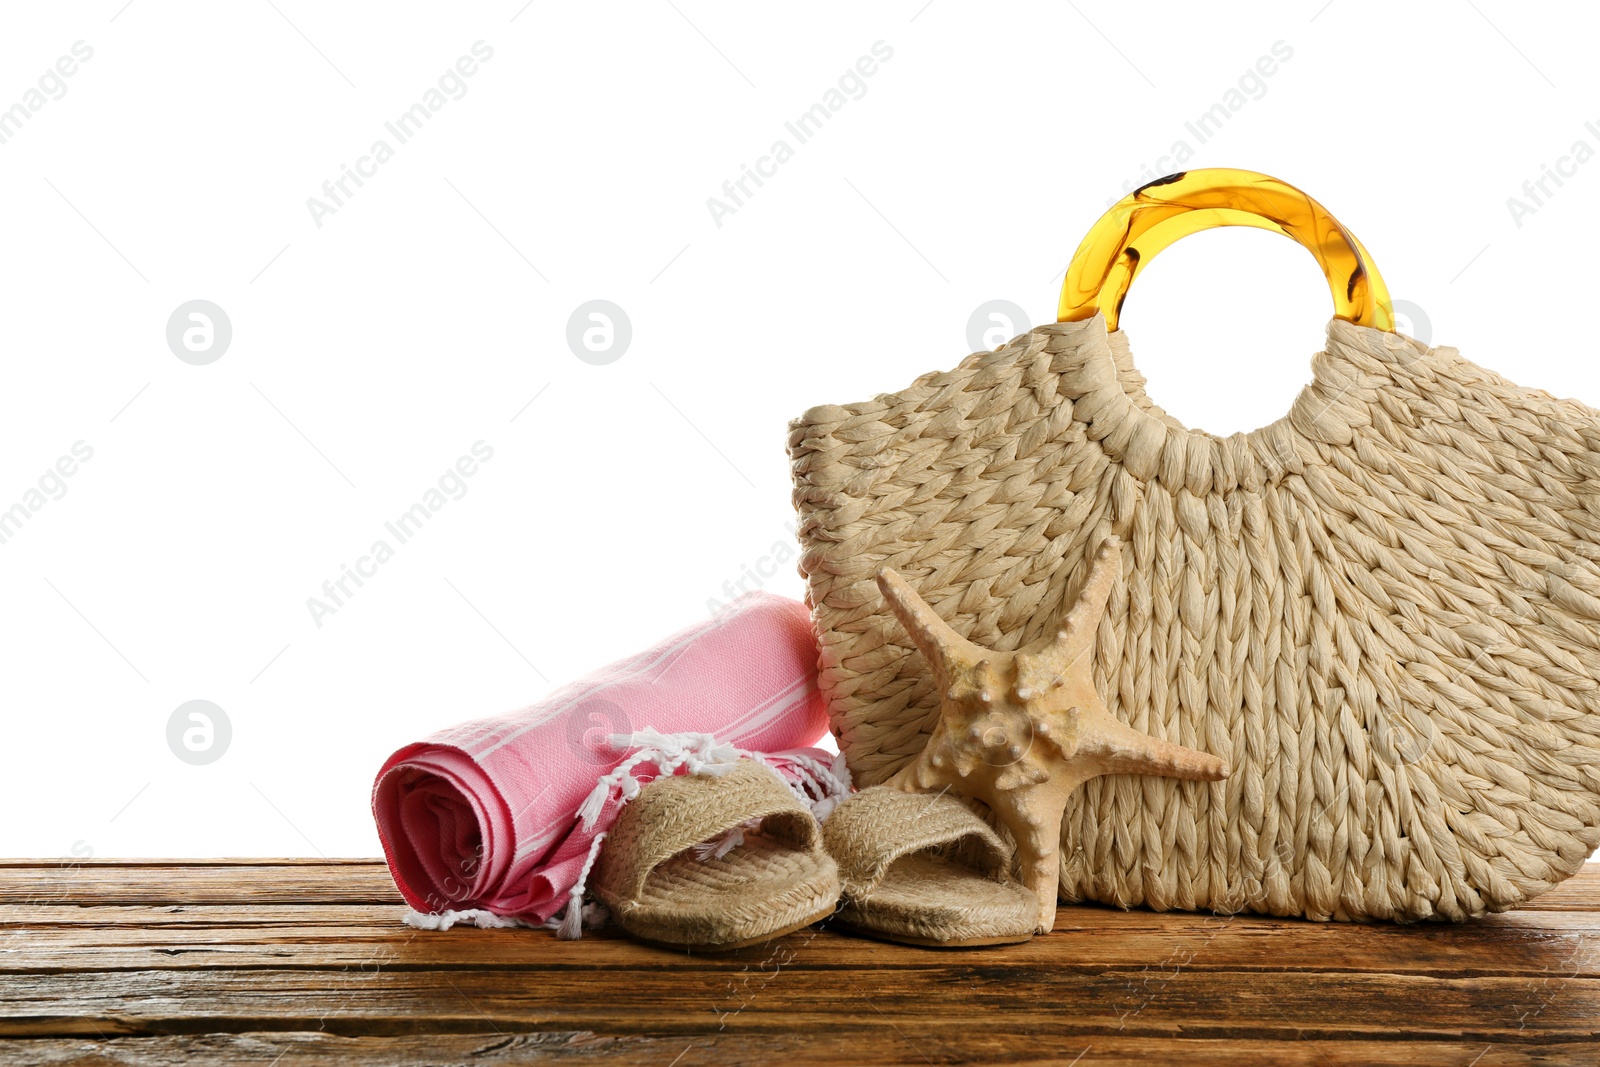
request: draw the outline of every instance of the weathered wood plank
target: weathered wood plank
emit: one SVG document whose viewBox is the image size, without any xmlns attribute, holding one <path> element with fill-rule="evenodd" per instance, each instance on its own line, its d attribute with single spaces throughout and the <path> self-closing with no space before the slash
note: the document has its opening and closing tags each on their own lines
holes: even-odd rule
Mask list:
<svg viewBox="0 0 1600 1067">
<path fill-rule="evenodd" d="M 243 928 L 289 924 L 303 927 L 326 926 L 366 926 L 382 929 L 403 929 L 404 904 L 387 903 L 224 903 L 184 904 L 0 904 L 0 926 L 88 926 L 167 927 L 234 926 Z M 1232 921 L 1292 929 L 1311 927 L 1327 930 L 1435 930 L 1468 929 L 1486 923 L 1543 924 L 1551 914 L 1566 916 L 1554 920 L 1562 929 L 1590 923 L 1600 930 L 1600 915 L 1588 909 L 1524 908 L 1461 924 L 1425 923 L 1415 925 L 1320 923 L 1246 915 Z M 1186 929 L 1198 923 L 1213 926 L 1230 920 L 1204 913 L 1131 911 L 1125 912 L 1094 905 L 1063 905 L 1058 911 L 1056 929 L 1124 929 L 1128 923 L 1149 924 L 1151 929 Z"/>
<path fill-rule="evenodd" d="M 0 868 L 29 868 L 94 867 L 123 869 L 137 867 L 191 868 L 213 866 L 365 866 L 382 865 L 385 861 L 380 857 L 232 857 L 162 858 L 51 857 L 17 858 L 0 857 Z"/>
<path fill-rule="evenodd" d="M 921 968 L 952 957 L 933 951 L 827 933 L 794 935 L 775 946 L 719 955 L 674 953 L 633 942 L 614 930 L 594 932 L 577 942 L 561 941 L 545 931 L 455 929 L 443 932 L 417 931 L 396 922 L 396 908 L 327 906 L 312 908 L 275 907 L 273 922 L 241 922 L 241 909 L 40 908 L 20 925 L 0 926 L 0 973 L 265 967 L 339 970 L 372 966 L 406 969 L 484 967 L 605 972 L 657 967 L 737 971 L 780 951 L 794 954 L 790 966 L 810 968 Z M 1600 915 L 1586 912 L 1549 912 L 1500 915 L 1460 926 L 1347 925 L 1242 917 L 1231 920 L 1179 913 L 1123 913 L 1093 908 L 1062 908 L 1056 931 L 1022 945 L 966 951 L 957 956 L 964 964 L 1022 971 L 1042 967 L 1090 972 L 1106 969 L 1357 972 L 1466 977 L 1476 975 L 1545 975 L 1562 962 L 1569 976 L 1600 977 Z M 295 912 L 344 912 L 344 922 L 304 922 Z M 66 911 L 75 921 L 58 925 L 49 920 Z M 223 920 L 202 918 L 206 911 L 223 911 Z"/>
<path fill-rule="evenodd" d="M 1514 910 L 1577 910 L 1600 911 L 1600 862 L 1591 861 L 1571 878 Z"/>
<path fill-rule="evenodd" d="M 374 860 L 315 860 L 169 861 L 11 861 L 0 863 L 0 905 L 226 904 L 231 903 L 361 904 L 402 903 L 383 862 Z M 1571 879 L 1516 910 L 1600 911 L 1600 863 L 1591 863 Z"/>
<path fill-rule="evenodd" d="M 942 1030 L 899 1034 L 885 1024 L 876 1028 L 834 1027 L 803 1035 L 744 1034 L 692 1037 L 620 1037 L 573 1032 L 357 1037 L 312 1032 L 125 1038 L 107 1040 L 35 1039 L 0 1043 L 0 1063 L 38 1067 L 162 1067 L 191 1062 L 228 1067 L 343 1067 L 497 1067 L 603 1061 L 623 1067 L 711 1067 L 784 1062 L 855 1064 L 861 1067 L 977 1063 L 1025 1067 L 1115 1067 L 1130 1064 L 1181 1064 L 1185 1067 L 1436 1067 L 1477 1063 L 1481 1067 L 1549 1067 L 1594 1062 L 1594 1045 L 1584 1042 L 1524 1045 L 1439 1041 L 1340 1041 L 1217 1039 L 1155 1039 L 1100 1035 L 1084 1039 Z"/>
<path fill-rule="evenodd" d="M 398 922 L 403 909 L 380 862 L 243 860 L 209 862 L 0 862 L 0 1037 L 0 1062 L 142 1067 L 191 1059 L 221 1063 L 460 1064 L 548 1063 L 598 1055 L 623 1063 L 681 1064 L 827 1060 L 871 1065 L 932 1062 L 1105 1063 L 1421 1065 L 1600 1062 L 1600 867 L 1594 866 L 1526 909 L 1467 924 L 1359 925 L 1074 907 L 1061 908 L 1056 933 L 1010 948 L 936 952 L 808 930 L 769 946 L 729 955 L 690 955 L 653 949 L 606 931 L 573 944 L 526 930 L 415 932 Z"/>
<path fill-rule="evenodd" d="M 0 904 L 39 906 L 59 905 L 293 903 L 399 904 L 403 903 L 384 864 L 366 861 L 339 863 L 276 863 L 195 865 L 93 863 L 78 865 L 0 867 Z"/>
<path fill-rule="evenodd" d="M 0 926 L 91 926 L 145 928 L 224 926 L 245 928 L 289 924 L 299 926 L 362 926 L 401 929 L 404 906 L 391 904 L 290 904 L 274 903 L 252 904 L 227 903 L 221 904 L 42 905 L 38 906 L 0 904 Z"/>
<path fill-rule="evenodd" d="M 779 959 L 734 974 L 664 968 L 631 971 L 624 982 L 574 971 L 554 975 L 495 969 L 409 971 L 378 966 L 340 972 L 213 969 L 9 976 L 0 1010 L 0 1035 L 58 1036 L 314 1030 L 351 1035 L 506 1032 L 534 1029 L 590 1030 L 618 1034 L 701 1034 L 715 1032 L 809 1032 L 850 1022 L 889 1023 L 911 1034 L 948 1026 L 1057 1037 L 1120 1033 L 1126 1036 L 1390 1041 L 1400 1036 L 1511 1043 L 1600 1038 L 1600 982 L 1553 973 L 1539 978 L 1458 978 L 1300 973 L 1291 980 L 1263 981 L 1259 974 L 1199 971 L 1081 973 L 1048 967 L 1016 968 L 973 965 L 952 954 L 919 969 L 881 970 L 866 961 L 858 967 L 808 970 Z"/>
</svg>

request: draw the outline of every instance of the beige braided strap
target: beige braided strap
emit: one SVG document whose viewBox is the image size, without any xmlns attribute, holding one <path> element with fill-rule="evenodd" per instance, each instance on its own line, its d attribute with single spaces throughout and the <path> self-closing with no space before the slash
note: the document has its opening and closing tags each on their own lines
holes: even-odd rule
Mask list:
<svg viewBox="0 0 1600 1067">
<path fill-rule="evenodd" d="M 762 832 L 802 851 L 815 851 L 821 841 L 816 820 L 809 810 L 801 804 L 774 771 L 757 762 L 746 759 L 725 773 L 676 775 L 651 781 L 619 813 L 596 869 L 596 887 L 608 896 L 630 899 L 638 898 L 649 876 L 658 865 L 689 848 L 756 819 L 763 819 Z"/>
<path fill-rule="evenodd" d="M 839 806 L 821 828 L 826 849 L 838 864 L 846 898 L 859 900 L 871 895 L 895 861 L 919 851 L 948 848 L 963 862 L 993 881 L 1004 881 L 1009 873 L 1011 852 L 995 832 L 959 800 L 947 794 L 918 794 L 881 786 L 863 790 Z"/>
</svg>

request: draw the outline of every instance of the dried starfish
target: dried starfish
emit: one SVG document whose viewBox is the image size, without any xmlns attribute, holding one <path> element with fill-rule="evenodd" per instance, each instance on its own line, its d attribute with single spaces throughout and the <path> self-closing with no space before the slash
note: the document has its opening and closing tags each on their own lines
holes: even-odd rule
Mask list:
<svg viewBox="0 0 1600 1067">
<path fill-rule="evenodd" d="M 989 651 L 969 641 L 948 626 L 897 573 L 887 567 L 878 571 L 878 583 L 889 605 L 932 668 L 942 695 L 941 715 L 923 751 L 886 783 L 909 792 L 949 791 L 983 801 L 996 813 L 1015 839 L 1023 882 L 1038 895 L 1038 932 L 1049 932 L 1056 914 L 1061 824 L 1068 797 L 1082 782 L 1102 774 L 1139 773 L 1195 780 L 1220 780 L 1229 772 L 1222 759 L 1140 733 L 1112 717 L 1096 690 L 1090 670 L 1096 632 L 1113 584 L 1120 574 L 1120 541 L 1110 537 L 1099 549 L 1080 594 L 1057 633 L 1016 652 Z"/>
</svg>

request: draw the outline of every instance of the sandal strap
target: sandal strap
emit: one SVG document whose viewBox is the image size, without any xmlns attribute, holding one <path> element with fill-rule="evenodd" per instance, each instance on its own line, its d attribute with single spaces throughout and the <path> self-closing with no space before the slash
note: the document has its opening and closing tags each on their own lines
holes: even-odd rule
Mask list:
<svg viewBox="0 0 1600 1067">
<path fill-rule="evenodd" d="M 911 793 L 887 786 L 875 786 L 861 791 L 837 807 L 822 826 L 825 847 L 838 864 L 846 896 L 859 900 L 871 894 L 894 862 L 913 853 L 934 849 L 947 852 L 993 881 L 1009 880 L 1011 851 L 993 829 L 956 797 L 943 793 L 935 795 Z"/>
<path fill-rule="evenodd" d="M 794 795 L 776 772 L 755 760 L 744 760 L 723 774 L 684 774 L 658 778 L 642 787 L 637 796 L 621 808 L 596 868 L 596 888 L 616 898 L 638 898 L 651 872 L 662 863 L 696 844 L 706 842 L 753 819 L 764 819 L 763 832 L 806 852 L 819 849 L 820 831 L 814 816 Z"/>
</svg>

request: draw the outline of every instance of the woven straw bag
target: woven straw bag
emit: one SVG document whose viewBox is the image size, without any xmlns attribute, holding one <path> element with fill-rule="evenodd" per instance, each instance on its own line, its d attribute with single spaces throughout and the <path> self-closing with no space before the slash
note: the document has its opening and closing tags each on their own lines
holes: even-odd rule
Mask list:
<svg viewBox="0 0 1600 1067">
<path fill-rule="evenodd" d="M 1337 920 L 1465 918 L 1518 905 L 1576 872 L 1600 838 L 1600 412 L 1517 385 L 1460 357 L 1395 333 L 1386 290 L 1359 243 L 1304 194 L 1257 174 L 1200 170 L 1153 183 L 1113 208 L 1084 242 L 1068 273 L 1061 320 L 867 402 L 814 408 L 792 424 L 789 440 L 808 594 L 821 646 L 821 676 L 837 738 L 860 787 L 882 782 L 919 751 L 939 709 L 928 667 L 885 606 L 873 579 L 880 566 L 894 567 L 964 637 L 1006 651 L 1039 639 L 1072 601 L 1098 546 L 1112 534 L 1123 538 L 1122 574 L 1097 633 L 1094 680 L 1111 713 L 1141 731 L 1222 757 L 1233 773 L 1215 784 L 1123 775 L 1093 779 L 1074 794 L 1062 826 L 1061 898 L 1164 909 L 1246 911 Z M 1148 399 L 1115 315 L 1140 266 L 1188 231 L 1247 223 L 1289 234 L 1313 251 L 1330 279 L 1336 313 L 1310 383 L 1281 420 L 1225 439 L 1185 428 Z"/>
</svg>

